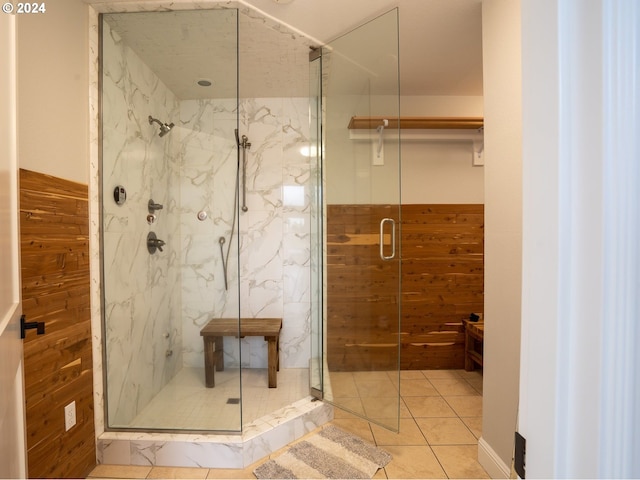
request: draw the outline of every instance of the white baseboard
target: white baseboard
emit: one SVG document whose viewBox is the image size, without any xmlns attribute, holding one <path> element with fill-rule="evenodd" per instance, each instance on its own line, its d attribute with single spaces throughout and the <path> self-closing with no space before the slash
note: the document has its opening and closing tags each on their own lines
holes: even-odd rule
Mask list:
<svg viewBox="0 0 640 480">
<path fill-rule="evenodd" d="M 511 469 L 509 465 L 505 464 L 486 441 L 481 437 L 478 442 L 478 461 L 487 472 L 492 479 L 509 479 L 511 474 Z"/>
</svg>

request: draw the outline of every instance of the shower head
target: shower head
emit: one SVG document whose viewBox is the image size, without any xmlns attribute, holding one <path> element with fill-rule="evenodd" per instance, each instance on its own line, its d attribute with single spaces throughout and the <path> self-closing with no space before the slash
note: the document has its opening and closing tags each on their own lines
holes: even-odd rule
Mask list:
<svg viewBox="0 0 640 480">
<path fill-rule="evenodd" d="M 168 124 L 165 123 L 165 124 L 160 127 L 160 131 L 159 136 L 161 137 L 165 135 L 170 132 L 170 130 L 174 127 L 174 123 Z"/>
<path fill-rule="evenodd" d="M 160 131 L 159 136 L 162 137 L 171 131 L 171 130 L 174 126 L 174 123 L 166 124 L 168 123 L 163 123 L 159 120 L 154 118 L 151 116 L 148 117 L 149 124 L 157 123 L 160 127 Z"/>
</svg>

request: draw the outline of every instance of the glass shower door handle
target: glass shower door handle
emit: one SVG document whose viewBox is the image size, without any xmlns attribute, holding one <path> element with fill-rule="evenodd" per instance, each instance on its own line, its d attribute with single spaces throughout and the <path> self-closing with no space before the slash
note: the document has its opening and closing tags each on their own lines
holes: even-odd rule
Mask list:
<svg viewBox="0 0 640 480">
<path fill-rule="evenodd" d="M 383 261 L 387 261 L 391 260 L 395 257 L 396 249 L 396 224 L 394 219 L 390 218 L 383 218 L 380 223 L 380 249 L 379 251 L 380 257 Z M 385 255 L 384 240 L 385 223 L 389 223 L 391 226 L 391 255 Z"/>
</svg>

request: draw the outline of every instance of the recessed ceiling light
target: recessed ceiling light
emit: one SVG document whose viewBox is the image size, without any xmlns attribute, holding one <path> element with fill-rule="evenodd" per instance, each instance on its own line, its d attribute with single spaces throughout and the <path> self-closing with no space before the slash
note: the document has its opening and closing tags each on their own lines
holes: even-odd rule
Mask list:
<svg viewBox="0 0 640 480">
<path fill-rule="evenodd" d="M 209 80 L 205 79 L 201 79 L 197 81 L 197 84 L 203 87 L 207 87 L 212 85 L 212 82 Z"/>
</svg>

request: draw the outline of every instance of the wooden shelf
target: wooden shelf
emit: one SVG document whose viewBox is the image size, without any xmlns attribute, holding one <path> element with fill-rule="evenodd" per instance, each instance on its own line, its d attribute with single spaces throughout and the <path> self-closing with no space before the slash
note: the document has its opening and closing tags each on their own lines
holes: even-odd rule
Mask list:
<svg viewBox="0 0 640 480">
<path fill-rule="evenodd" d="M 479 129 L 483 127 L 483 117 L 401 117 L 399 121 L 401 129 Z M 381 125 L 385 117 L 380 116 L 370 117 L 365 117 L 353 116 L 348 126 L 349 130 L 360 129 L 374 130 Z M 398 129 L 398 118 L 388 118 L 389 124 L 387 128 Z"/>
</svg>

